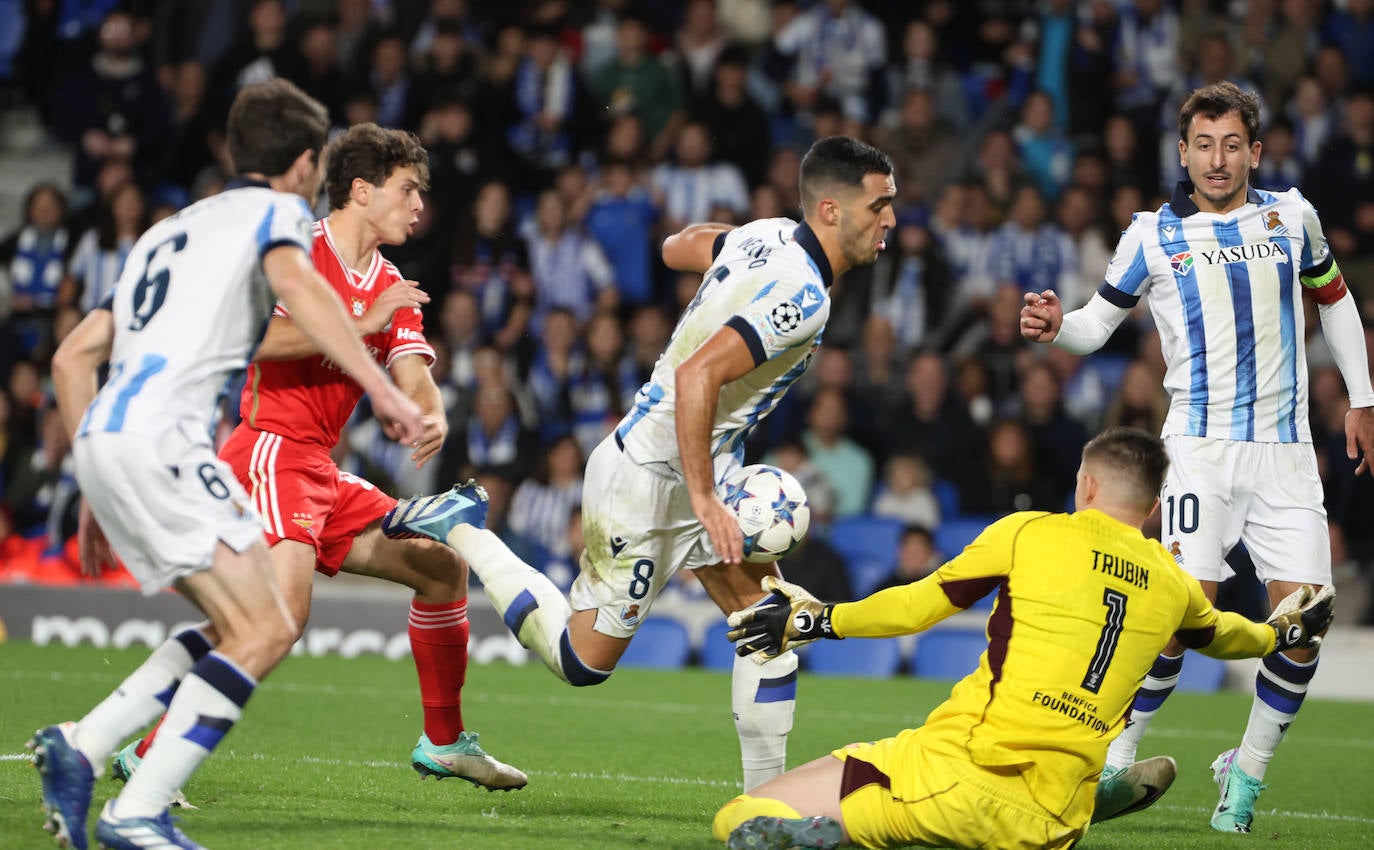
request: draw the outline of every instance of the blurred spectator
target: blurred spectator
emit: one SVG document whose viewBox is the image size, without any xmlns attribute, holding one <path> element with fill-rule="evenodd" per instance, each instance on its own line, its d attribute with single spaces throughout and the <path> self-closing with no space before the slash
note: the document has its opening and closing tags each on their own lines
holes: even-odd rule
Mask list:
<svg viewBox="0 0 1374 850">
<path fill-rule="evenodd" d="M 512 481 L 518 481 L 529 473 L 531 463 L 536 454 L 537 438 L 521 424 L 511 392 L 505 386 L 479 386 L 476 397 L 474 414 L 466 427 L 465 464 L 485 468 Z"/>
<path fill-rule="evenodd" d="M 1146 363 L 1138 360 L 1130 363 L 1124 371 L 1121 383 L 1105 413 L 1102 423 L 1102 429 L 1119 426 L 1138 427 L 1152 434 L 1161 433 L 1169 408 L 1169 396 Z"/>
<path fill-rule="evenodd" d="M 1319 159 L 1310 179 L 1314 203 L 1322 215 L 1327 237 L 1335 254 L 1343 259 L 1374 255 L 1374 92 L 1360 91 L 1352 94 L 1345 104 L 1343 126 Z"/>
<path fill-rule="evenodd" d="M 1074 291 L 1078 273 L 1078 262 L 1073 242 L 1057 225 L 1047 219 L 1045 201 L 1036 187 L 1026 185 L 1017 191 L 1007 222 L 993 233 L 988 244 L 989 261 L 988 272 L 999 286 L 1009 284 L 1024 292 L 1040 292 L 1046 289 L 1071 293 L 1081 301 L 1086 301 L 1086 295 Z"/>
<path fill-rule="evenodd" d="M 1054 117 L 1054 103 L 1047 91 L 1035 91 L 1028 96 L 1021 107 L 1020 119 L 1013 132 L 1019 156 L 1031 181 L 1045 199 L 1053 202 L 1069 178 L 1073 152 L 1073 147 L 1056 125 Z"/>
<path fill-rule="evenodd" d="M 543 564 L 533 563 L 562 592 L 567 594 L 580 571 L 580 556 L 585 547 L 585 540 L 583 536 L 580 507 L 574 506 L 569 513 L 566 530 L 558 548 L 550 550 Z"/>
<path fill-rule="evenodd" d="M 470 102 L 479 94 L 479 72 L 477 56 L 465 37 L 462 25 L 453 18 L 440 18 L 433 25 L 432 36 L 424 47 L 416 53 L 415 46 L 420 43 L 419 35 L 412 43 L 412 55 L 416 70 L 414 85 L 418 108 L 422 113 L 434 108 L 442 102 L 460 99 Z"/>
<path fill-rule="evenodd" d="M 1167 94 L 1175 88 L 1182 76 L 1178 63 L 1179 17 L 1173 7 L 1162 0 L 1131 0 L 1118 5 L 1119 24 L 1112 54 L 1115 58 L 1114 85 L 1118 110 L 1128 115 L 1139 129 L 1153 129 L 1157 123 L 1161 103 Z"/>
<path fill-rule="evenodd" d="M 471 206 L 481 184 L 502 175 L 504 167 L 495 145 L 489 144 L 489 138 L 479 133 L 470 104 L 456 97 L 444 97 L 434 104 L 422 120 L 419 135 L 429 152 L 430 164 L 430 195 L 436 205 L 437 229 L 450 235 L 457 230 L 459 221 Z"/>
<path fill-rule="evenodd" d="M 46 341 L 48 321 L 57 303 L 60 286 L 75 241 L 65 224 L 67 207 L 65 196 L 54 183 L 38 183 L 30 189 L 24 200 L 21 226 L 0 242 L 0 318 L 9 319 L 2 327 L 7 327 L 8 333 L 0 333 L 0 378 L 6 376 L 15 358 L 32 356 Z"/>
<path fill-rule="evenodd" d="M 589 89 L 598 107 L 608 110 L 613 114 L 632 113 L 640 119 L 649 142 L 649 155 L 658 160 L 669 148 L 683 118 L 680 91 L 666 66 L 647 52 L 649 32 L 642 18 L 627 14 L 620 19 L 617 30 L 615 58 L 596 68 L 588 78 Z"/>
<path fill-rule="evenodd" d="M 1103 149 L 1108 177 L 1107 186 L 1113 188 L 1124 185 L 1132 186 L 1142 192 L 1154 192 L 1159 185 L 1159 160 L 1155 151 L 1141 145 L 1137 128 L 1126 116 L 1117 114 L 1108 118 L 1102 131 Z M 1175 139 L 1176 133 L 1167 137 Z"/>
<path fill-rule="evenodd" d="M 822 536 L 809 534 L 801 539 L 797 548 L 779 561 L 778 566 L 784 579 L 804 587 L 818 599 L 829 602 L 851 601 L 856 598 L 845 560 L 835 548 Z"/>
<path fill-rule="evenodd" d="M 899 348 L 895 331 L 886 315 L 875 310 L 864 323 L 854 361 L 854 392 L 870 400 L 872 410 L 879 411 L 890 409 L 902 396 L 903 372 L 906 357 L 912 352 Z"/>
<path fill-rule="evenodd" d="M 767 170 L 766 183 L 772 188 L 778 199 L 782 215 L 800 221 L 802 217 L 798 175 L 800 171 L 801 155 L 793 146 L 774 147 L 770 157 Z"/>
<path fill-rule="evenodd" d="M 749 207 L 748 189 L 738 166 L 714 159 L 708 127 L 693 121 L 684 127 L 675 145 L 675 161 L 658 166 L 653 173 L 653 186 L 663 197 L 663 231 L 673 233 L 692 223 L 708 221 L 712 207 L 724 206 L 742 215 Z"/>
<path fill-rule="evenodd" d="M 1350 61 L 1351 78 L 1357 86 L 1374 86 L 1374 3 L 1370 0 L 1345 0 L 1344 4 L 1336 4 L 1327 15 L 1322 35 L 1325 42 L 1339 48 Z"/>
<path fill-rule="evenodd" d="M 1296 84 L 1294 95 L 1287 107 L 1286 114 L 1292 124 L 1300 157 L 1307 168 L 1314 168 L 1339 122 L 1339 116 L 1329 107 L 1321 85 L 1315 77 L 1303 77 Z"/>
<path fill-rule="evenodd" d="M 1057 511 L 1064 508 L 1069 491 L 1061 489 L 1037 467 L 1033 445 L 1026 427 L 1016 420 L 1001 419 L 994 422 L 989 430 L 983 454 L 984 458 L 978 473 L 968 477 L 960 489 L 960 505 L 963 512 L 998 516 L 1015 511 L 1034 510 Z"/>
<path fill-rule="evenodd" d="M 917 454 L 899 453 L 889 457 L 884 465 L 884 470 L 878 493 L 874 500 L 871 513 L 877 516 L 893 518 L 904 522 L 933 528 L 939 526 L 941 519 L 941 511 L 932 489 L 932 476 L 930 468 Z"/>
<path fill-rule="evenodd" d="M 718 22 L 715 0 L 686 0 L 682 15 L 682 23 L 674 38 L 674 48 L 682 64 L 682 76 L 691 99 L 701 98 L 711 86 L 717 61 L 728 41 Z"/>
<path fill-rule="evenodd" d="M 1104 231 L 1109 229 L 1099 217 L 1098 202 L 1085 188 L 1069 185 L 1061 196 L 1057 209 L 1057 223 L 1064 235 L 1073 245 L 1075 261 L 1071 276 L 1062 277 L 1056 292 L 1068 310 L 1075 309 L 1088 301 L 1103 279 L 1112 254 Z"/>
<path fill-rule="evenodd" d="M 673 325 L 669 318 L 660 307 L 647 305 L 632 310 L 628 328 L 628 353 L 635 372 L 635 381 L 637 386 L 642 385 L 648 381 L 659 356 L 668 341 Z"/>
<path fill-rule="evenodd" d="M 571 65 L 558 43 L 555 31 L 540 28 L 529 33 L 513 81 L 514 103 L 517 111 L 516 120 L 506 129 L 507 140 L 525 168 L 554 172 L 566 165 L 572 158 L 572 140 L 568 124 L 572 116 L 574 101 L 574 83 Z"/>
<path fill-rule="evenodd" d="M 562 307 L 554 307 L 545 314 L 540 335 L 540 342 L 527 376 L 527 385 L 536 408 L 540 441 L 546 444 L 570 434 L 573 426 L 569 390 L 573 374 L 583 370 L 583 355 L 578 346 L 577 321 L 570 310 Z"/>
<path fill-rule="evenodd" d="M 481 41 L 483 34 L 480 27 L 470 18 L 467 0 L 429 0 L 427 13 L 415 29 L 410 45 L 412 58 L 419 63 L 424 56 L 432 51 L 435 42 L 447 34 L 456 32 L 461 38 L 477 43 Z"/>
<path fill-rule="evenodd" d="M 212 99 L 219 114 L 225 114 L 236 93 L 249 83 L 262 82 L 277 77 L 286 77 L 294 80 L 302 77 L 303 63 L 296 46 L 288 37 L 288 20 L 286 7 L 282 0 L 252 0 L 247 17 L 247 28 L 220 61 L 212 77 Z"/>
<path fill-rule="evenodd" d="M 654 226 L 658 217 L 658 211 L 647 188 L 638 181 L 632 163 L 622 160 L 612 160 L 602 167 L 599 193 L 592 202 L 585 221 L 586 230 L 596 241 L 610 262 L 622 305 L 635 306 L 651 302 L 656 298 L 653 275 L 655 265 L 652 253 Z"/>
<path fill-rule="evenodd" d="M 886 84 L 888 97 L 891 104 L 907 110 L 907 96 L 916 91 L 927 92 L 933 113 L 953 130 L 961 132 L 967 129 L 968 117 L 963 85 L 958 74 L 940 54 L 934 30 L 927 20 L 917 19 L 908 21 L 901 44 L 901 56 L 888 67 Z M 922 177 L 918 172 L 909 172 L 898 168 L 903 184 Z M 884 145 L 884 150 L 895 159 L 896 152 Z"/>
<path fill-rule="evenodd" d="M 1032 361 L 1022 372 L 1017 398 L 1009 405 L 1015 416 L 1027 426 L 1037 457 L 1037 467 L 1061 492 L 1068 493 L 1073 489 L 1083 447 L 1089 438 L 1085 427 L 1066 413 L 1062 401 L 1062 389 L 1057 371 L 1045 361 Z"/>
<path fill-rule="evenodd" d="M 877 584 L 872 592 L 903 585 L 925 578 L 941 565 L 940 555 L 935 548 L 934 539 L 929 527 L 918 524 L 911 524 L 904 529 L 900 537 L 895 567 L 892 573 Z"/>
<path fill-rule="evenodd" d="M 582 368 L 570 377 L 569 399 L 573 423 L 573 432 L 584 454 L 589 454 L 610 431 L 629 408 L 640 385 L 631 360 L 623 354 L 624 339 L 616 313 L 599 312 L 588 322 L 584 335 L 584 355 L 581 360 Z"/>
<path fill-rule="evenodd" d="M 1009 209 L 1018 191 L 1027 182 L 1012 135 L 1007 130 L 994 129 L 985 133 L 978 146 L 976 158 L 966 165 L 965 173 L 968 178 L 980 182 L 986 191 L 987 198 L 998 215 Z"/>
<path fill-rule="evenodd" d="M 1286 191 L 1291 188 L 1301 188 L 1304 183 L 1304 166 L 1298 154 L 1296 138 L 1291 124 L 1285 118 L 1278 118 L 1262 132 L 1263 152 L 1259 167 L 1255 170 L 1252 185 L 1276 193 Z"/>
<path fill-rule="evenodd" d="M 576 440 L 569 434 L 550 442 L 535 465 L 532 476 L 519 483 L 512 498 L 509 519 L 511 529 L 535 542 L 549 552 L 564 552 L 568 549 L 567 532 L 570 514 L 581 504 L 583 457 Z"/>
<path fill-rule="evenodd" d="M 738 167 L 749 185 L 756 185 L 763 181 L 766 172 L 769 146 L 761 141 L 769 138 L 770 130 L 767 115 L 746 89 L 748 56 L 741 49 L 731 47 L 721 52 L 715 64 L 710 84 L 694 100 L 691 107 L 692 119 L 705 125 L 709 130 L 714 153 L 722 161 L 732 163 Z"/>
<path fill-rule="evenodd" d="M 879 256 L 872 270 L 872 312 L 885 318 L 889 328 L 896 334 L 896 343 L 901 352 L 908 353 L 930 343 L 947 316 L 951 289 L 950 275 L 939 246 L 920 216 L 904 213 L 899 218 L 895 234 L 889 234 L 890 245 Z"/>
<path fill-rule="evenodd" d="M 167 103 L 154 75 L 139 55 L 133 15 L 115 10 L 105 18 L 99 29 L 99 48 L 87 64 L 72 69 L 56 91 L 53 111 L 54 129 L 60 139 L 73 147 L 73 177 L 75 206 L 90 202 L 100 164 L 115 158 L 132 162 L 139 181 L 148 181 L 162 164 L 169 116 Z"/>
<path fill-rule="evenodd" d="M 472 215 L 463 219 L 454 246 L 453 281 L 455 285 L 473 293 L 479 302 L 484 335 L 501 350 L 510 350 L 519 342 L 528 327 L 534 304 L 534 289 L 528 266 L 527 251 L 513 224 L 510 191 L 502 182 L 494 181 L 485 184 L 479 189 L 472 207 Z"/>
<path fill-rule="evenodd" d="M 932 204 L 939 190 L 961 167 L 966 145 L 956 129 L 938 111 L 934 94 L 928 89 L 910 88 L 901 96 L 899 109 L 890 125 L 878 130 L 877 142 L 892 159 L 898 179 L 898 193 L 902 205 Z"/>
<path fill-rule="evenodd" d="M 596 308 L 613 308 L 618 302 L 612 268 L 597 243 L 568 222 L 564 203 L 555 190 L 548 190 L 540 194 L 535 211 L 533 230 L 526 238 L 536 296 L 533 326 L 537 332 L 547 311 L 556 307 L 567 308 L 579 322 L 585 322 Z"/>
<path fill-rule="evenodd" d="M 1244 43 L 1249 52 L 1248 61 L 1242 60 L 1241 67 L 1256 75 L 1263 84 L 1263 99 L 1276 108 L 1292 96 L 1296 84 L 1306 71 L 1318 42 L 1315 20 L 1321 5 L 1310 0 L 1279 0 L 1267 3 L 1250 3 L 1245 5 Z"/>
<path fill-rule="evenodd" d="M 968 459 L 973 457 L 981 438 L 961 400 L 950 390 L 949 369 L 941 355 L 932 351 L 922 351 L 913 358 L 906 373 L 906 396 L 900 406 L 881 418 L 887 453 L 913 453 L 922 457 L 938 477 L 959 483 L 968 469 Z"/>
<path fill-rule="evenodd" d="M 798 15 L 775 35 L 774 45 L 778 52 L 793 61 L 787 91 L 789 100 L 798 111 L 806 112 L 823 92 L 839 101 L 846 116 L 868 124 L 875 119 L 887 57 L 886 33 L 882 23 L 851 0 L 824 0 Z"/>
<path fill-rule="evenodd" d="M 326 106 L 332 119 L 336 121 L 342 119 L 345 79 L 338 63 L 338 48 L 335 29 L 327 20 L 315 20 L 306 23 L 297 40 L 298 56 L 295 65 L 291 70 L 294 75 L 293 80 L 304 91 Z"/>
<path fill-rule="evenodd" d="M 37 412 L 39 425 L 38 440 L 29 450 L 16 456 L 7 484 L 6 500 L 12 509 L 16 528 L 27 537 L 46 533 L 50 515 L 56 507 L 60 515 L 54 519 L 58 529 L 62 526 L 61 515 L 69 508 L 75 491 L 74 468 L 67 431 L 55 405 L 48 405 Z M 66 539 L 59 533 L 52 542 L 60 542 Z M 74 523 L 70 532 L 76 532 Z"/>
<path fill-rule="evenodd" d="M 114 190 L 107 200 L 102 200 L 96 226 L 82 234 L 73 252 L 59 298 L 63 303 L 78 304 L 83 314 L 93 309 L 113 290 L 134 243 L 148 225 L 148 210 L 144 195 L 135 183 L 126 183 Z"/>
<path fill-rule="evenodd" d="M 405 42 L 398 32 L 385 32 L 378 37 L 372 48 L 371 70 L 360 84 L 369 88 L 374 94 L 377 104 L 376 123 L 386 127 L 405 128 L 414 126 L 418 117 L 420 105 L 408 63 L 408 57 Z"/>
</svg>

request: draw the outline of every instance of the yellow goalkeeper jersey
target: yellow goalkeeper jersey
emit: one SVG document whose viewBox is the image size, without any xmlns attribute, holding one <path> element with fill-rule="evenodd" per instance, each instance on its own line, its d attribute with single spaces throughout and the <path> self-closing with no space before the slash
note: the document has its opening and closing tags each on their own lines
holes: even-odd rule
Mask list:
<svg viewBox="0 0 1374 850">
<path fill-rule="evenodd" d="M 1072 513 L 1016 512 L 990 526 L 963 551 L 923 580 L 879 592 L 861 601 L 836 605 L 831 620 L 837 635 L 848 637 L 879 637 L 920 632 L 995 590 L 999 595 L 987 624 L 988 647 L 976 670 L 955 685 L 949 699 L 933 710 L 917 735 L 921 747 L 966 759 L 1006 778 L 1012 787 L 1068 823 L 1086 822 L 1091 813 L 1096 780 L 1134 695 L 1170 636 L 1217 658 L 1262 656 L 1275 648 L 1273 628 L 1212 607 L 1198 582 L 1177 565 L 1168 551 L 1136 529 L 1093 509 Z"/>
</svg>

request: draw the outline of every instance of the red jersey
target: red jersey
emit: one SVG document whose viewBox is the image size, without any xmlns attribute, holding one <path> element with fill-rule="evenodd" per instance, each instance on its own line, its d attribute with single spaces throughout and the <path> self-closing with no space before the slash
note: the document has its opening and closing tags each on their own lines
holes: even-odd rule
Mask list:
<svg viewBox="0 0 1374 850">
<path fill-rule="evenodd" d="M 321 354 L 293 360 L 258 362 L 250 364 L 241 400 L 240 412 L 245 426 L 282 435 L 294 441 L 318 444 L 329 451 L 338 443 L 343 428 L 364 393 L 360 385 Z M 346 265 L 335 248 L 326 219 L 315 222 L 312 260 L 316 269 L 329 281 L 354 319 L 361 317 L 385 289 L 403 279 L 396 267 L 375 250 L 366 273 L 359 275 Z M 420 309 L 404 308 L 395 312 L 389 325 L 380 332 L 363 337 L 363 343 L 381 365 L 388 368 L 397 357 L 420 354 L 431 364 L 436 356 L 424 336 Z M 281 304 L 276 305 L 275 315 L 290 315 Z"/>
</svg>

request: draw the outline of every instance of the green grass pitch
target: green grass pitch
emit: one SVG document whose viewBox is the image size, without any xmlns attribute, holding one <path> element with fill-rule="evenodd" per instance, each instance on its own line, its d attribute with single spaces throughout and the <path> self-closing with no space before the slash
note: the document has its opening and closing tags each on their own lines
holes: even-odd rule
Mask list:
<svg viewBox="0 0 1374 850">
<path fill-rule="evenodd" d="M 216 850 L 383 850 L 394 848 L 711 848 L 710 817 L 737 789 L 740 765 L 729 710 L 729 676 L 717 672 L 622 670 L 596 689 L 572 689 L 554 680 L 541 666 L 473 666 L 465 692 L 465 719 L 491 753 L 529 772 L 531 785 L 519 792 L 489 793 L 457 781 L 421 782 L 407 760 L 420 728 L 414 673 L 409 663 L 367 658 L 289 658 L 257 693 L 241 723 L 185 789 L 199 809 L 180 815 L 188 835 Z M 1097 826 L 1080 845 L 1085 850 L 1182 848 L 1358 848 L 1374 846 L 1374 707 L 1311 698 L 1272 766 L 1252 835 L 1224 837 L 1205 823 L 1216 798 L 1208 767 L 1215 754 L 1235 743 L 1249 711 L 1249 696 L 1178 694 L 1162 712 L 1142 749 L 1142 756 L 1166 753 L 1178 759 L 1181 775 L 1167 797 L 1148 812 Z M 75 718 L 107 693 L 146 655 L 145 650 L 47 649 L 15 641 L 0 645 L 0 849 L 13 850 L 54 847 L 41 827 L 38 775 L 20 754 L 29 734 L 40 725 Z M 788 763 L 797 765 L 848 741 L 883 737 L 920 720 L 948 692 L 948 684 L 903 678 L 883 681 L 803 676 Z M 108 777 L 97 782 L 95 810 L 119 787 Z"/>
</svg>

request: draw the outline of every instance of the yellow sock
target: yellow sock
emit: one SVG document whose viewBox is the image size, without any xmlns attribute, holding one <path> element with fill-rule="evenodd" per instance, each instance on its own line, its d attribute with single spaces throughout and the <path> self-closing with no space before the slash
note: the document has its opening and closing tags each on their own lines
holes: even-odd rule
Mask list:
<svg viewBox="0 0 1374 850">
<path fill-rule="evenodd" d="M 726 841 L 733 830 L 743 823 L 759 816 L 772 816 L 793 819 L 802 817 L 797 811 L 785 803 L 774 799 L 740 795 L 725 804 L 717 813 L 713 821 L 713 835 L 717 841 Z"/>
</svg>

